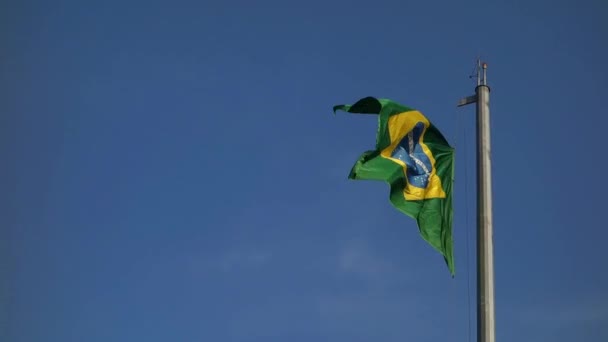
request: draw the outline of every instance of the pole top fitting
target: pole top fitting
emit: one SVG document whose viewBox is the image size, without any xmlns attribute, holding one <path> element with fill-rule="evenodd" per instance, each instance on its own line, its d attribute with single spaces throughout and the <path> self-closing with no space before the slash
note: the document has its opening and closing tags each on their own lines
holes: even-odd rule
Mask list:
<svg viewBox="0 0 608 342">
<path fill-rule="evenodd" d="M 479 59 L 478 61 L 478 72 L 477 70 L 478 76 L 478 86 L 487 86 L 487 72 L 486 74 L 488 64 L 485 62 L 482 63 Z"/>
</svg>

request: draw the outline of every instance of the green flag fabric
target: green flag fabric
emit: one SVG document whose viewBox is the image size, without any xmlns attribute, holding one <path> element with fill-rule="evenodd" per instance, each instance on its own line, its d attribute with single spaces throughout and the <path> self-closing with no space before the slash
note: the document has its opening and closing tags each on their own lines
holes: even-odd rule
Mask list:
<svg viewBox="0 0 608 342">
<path fill-rule="evenodd" d="M 390 186 L 390 202 L 400 211 L 416 220 L 422 238 L 443 255 L 452 277 L 455 273 L 453 251 L 452 222 L 452 198 L 454 159 L 454 150 L 435 126 L 420 112 L 397 103 L 391 100 L 366 97 L 351 105 L 342 105 L 334 106 L 334 113 L 339 110 L 351 113 L 368 114 L 378 114 L 378 126 L 375 149 L 363 153 L 352 167 L 349 178 L 359 180 L 378 180 L 387 182 Z"/>
</svg>

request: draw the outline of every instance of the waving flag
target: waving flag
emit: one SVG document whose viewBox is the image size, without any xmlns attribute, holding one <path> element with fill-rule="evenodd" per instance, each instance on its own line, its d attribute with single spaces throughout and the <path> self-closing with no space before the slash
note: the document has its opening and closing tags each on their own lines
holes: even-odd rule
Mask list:
<svg viewBox="0 0 608 342">
<path fill-rule="evenodd" d="M 433 247 L 443 255 L 452 276 L 454 275 L 452 224 L 452 194 L 454 151 L 440 132 L 421 112 L 404 106 L 388 99 L 378 99 L 371 97 L 366 97 L 351 105 L 339 105 L 334 107 L 334 113 L 339 110 L 351 113 L 370 114 L 378 114 L 378 126 L 375 149 L 363 153 L 352 168 L 348 178 L 362 180 L 379 180 L 387 182 L 390 186 L 390 201 L 397 209 L 416 220 L 421 236 Z"/>
</svg>

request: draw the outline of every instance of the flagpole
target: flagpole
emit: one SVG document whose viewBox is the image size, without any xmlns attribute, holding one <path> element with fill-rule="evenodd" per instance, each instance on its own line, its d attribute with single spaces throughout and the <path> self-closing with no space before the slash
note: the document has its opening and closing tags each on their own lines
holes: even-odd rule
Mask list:
<svg viewBox="0 0 608 342">
<path fill-rule="evenodd" d="M 487 84 L 486 72 L 488 64 L 477 61 L 477 79 L 476 94 L 460 100 L 459 107 L 472 103 L 476 103 L 477 139 L 477 271 L 477 330 L 478 342 L 495 342 L 495 320 L 494 287 L 493 235 L 491 166 L 489 93 L 490 89 Z"/>
</svg>

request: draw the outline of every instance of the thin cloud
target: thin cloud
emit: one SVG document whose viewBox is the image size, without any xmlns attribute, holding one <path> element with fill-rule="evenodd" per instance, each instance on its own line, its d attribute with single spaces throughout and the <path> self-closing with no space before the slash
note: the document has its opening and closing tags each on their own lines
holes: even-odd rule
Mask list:
<svg viewBox="0 0 608 342">
<path fill-rule="evenodd" d="M 190 266 L 195 270 L 199 270 L 219 272 L 229 272 L 245 270 L 258 268 L 266 266 L 272 259 L 272 255 L 269 251 L 252 249 L 243 249 L 241 250 L 233 249 L 214 255 L 192 255 L 188 258 Z"/>
<path fill-rule="evenodd" d="M 267 263 L 271 259 L 271 255 L 268 251 L 254 250 L 252 251 L 231 251 L 226 253 L 219 258 L 217 262 L 217 266 L 223 271 L 229 271 L 238 268 L 254 268 L 259 267 Z"/>
<path fill-rule="evenodd" d="M 393 272 L 394 268 L 392 264 L 381 257 L 370 248 L 369 244 L 364 241 L 356 240 L 348 242 L 340 251 L 338 255 L 338 268 L 340 272 L 353 274 L 370 279 L 377 279 Z"/>
<path fill-rule="evenodd" d="M 541 306 L 530 307 L 523 310 L 525 319 L 537 321 L 542 321 L 561 324 L 591 322 L 608 322 L 608 295 L 600 296 L 593 299 L 580 299 L 574 302 L 572 301 L 556 303 L 545 303 Z"/>
</svg>

